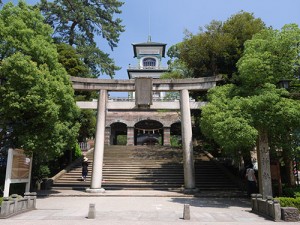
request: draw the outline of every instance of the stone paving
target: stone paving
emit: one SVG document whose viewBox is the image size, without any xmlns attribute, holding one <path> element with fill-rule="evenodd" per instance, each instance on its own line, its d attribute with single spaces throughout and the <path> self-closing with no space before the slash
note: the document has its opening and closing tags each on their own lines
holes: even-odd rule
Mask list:
<svg viewBox="0 0 300 225">
<path fill-rule="evenodd" d="M 173 192 L 151 191 L 107 191 L 103 194 L 96 194 L 90 195 L 82 191 L 65 190 L 61 191 L 39 193 L 40 196 L 37 201 L 37 210 L 30 211 L 1 221 L 0 223 L 6 225 L 13 225 L 17 224 L 28 225 L 53 225 L 57 224 L 62 225 L 96 224 L 129 225 L 182 224 L 198 224 L 202 225 L 206 224 L 211 225 L 217 224 L 228 225 L 235 224 L 233 225 L 245 224 L 249 225 L 270 224 L 286 224 L 286 222 L 274 222 L 255 214 L 251 212 L 250 203 L 250 199 L 222 198 L 210 197 L 212 198 L 186 196 L 182 194 Z M 183 212 L 184 204 L 190 204 L 190 220 L 183 220 Z M 89 219 L 88 217 L 90 204 L 95 204 L 95 219 Z M 300 224 L 291 222 L 287 224 Z"/>
</svg>

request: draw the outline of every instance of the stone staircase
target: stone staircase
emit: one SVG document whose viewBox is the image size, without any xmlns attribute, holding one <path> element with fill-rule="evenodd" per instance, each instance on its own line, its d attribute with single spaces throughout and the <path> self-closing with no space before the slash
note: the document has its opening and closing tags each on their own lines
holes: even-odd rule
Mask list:
<svg viewBox="0 0 300 225">
<path fill-rule="evenodd" d="M 162 190 L 178 190 L 183 189 L 184 185 L 183 167 L 182 160 L 182 150 L 175 148 L 156 146 L 105 146 L 104 157 L 103 177 L 104 181 L 103 186 L 106 190 L 120 189 L 141 190 L 153 189 Z M 203 152 L 194 151 L 195 161 L 196 186 L 202 191 L 220 191 L 239 192 L 239 188 L 236 182 L 222 168 L 208 158 Z M 89 173 L 86 181 L 81 181 L 81 165 L 78 165 L 58 179 L 54 181 L 52 188 L 55 189 L 65 188 L 74 189 L 84 189 L 90 186 L 93 156 L 91 151 L 87 156 L 89 159 Z"/>
</svg>

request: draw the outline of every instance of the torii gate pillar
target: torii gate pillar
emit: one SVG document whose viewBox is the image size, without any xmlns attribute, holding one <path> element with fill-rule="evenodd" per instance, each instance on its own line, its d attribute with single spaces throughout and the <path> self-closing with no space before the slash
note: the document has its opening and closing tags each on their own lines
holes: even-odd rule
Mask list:
<svg viewBox="0 0 300 225">
<path fill-rule="evenodd" d="M 102 177 L 103 159 L 104 153 L 105 131 L 106 112 L 107 98 L 107 90 L 100 90 L 97 109 L 98 107 L 97 118 L 96 128 L 95 143 L 93 161 L 93 165 L 90 189 L 89 187 L 86 191 L 88 192 L 95 193 L 101 193 L 105 191 L 102 187 Z"/>
<path fill-rule="evenodd" d="M 195 175 L 194 164 L 193 153 L 192 134 L 192 130 L 191 117 L 189 101 L 189 93 L 187 89 L 185 89 L 180 91 L 180 98 L 181 118 L 182 140 L 183 155 L 184 171 L 184 180 L 185 188 L 187 191 L 191 191 L 196 188 L 195 185 Z"/>
</svg>

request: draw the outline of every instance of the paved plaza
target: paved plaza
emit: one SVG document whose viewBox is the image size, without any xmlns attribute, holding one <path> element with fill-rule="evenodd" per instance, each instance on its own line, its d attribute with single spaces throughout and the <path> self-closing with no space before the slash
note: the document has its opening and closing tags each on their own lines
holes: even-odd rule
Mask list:
<svg viewBox="0 0 300 225">
<path fill-rule="evenodd" d="M 40 197 L 37 200 L 37 209 L 6 219 L 1 220 L 1 224 L 6 225 L 53 225 L 57 224 L 62 225 L 102 224 L 109 225 L 127 225 L 184 224 L 195 224 L 202 225 L 207 224 L 211 225 L 216 224 L 228 225 L 233 224 L 237 225 L 244 224 L 250 225 L 269 224 L 287 224 L 286 222 L 274 222 L 264 218 L 251 212 L 250 200 L 243 198 L 222 198 L 212 197 L 208 198 L 187 196 L 176 192 L 150 191 L 107 191 L 103 194 L 89 194 L 83 191 L 76 191 L 66 190 L 62 191 L 39 193 Z M 183 220 L 183 214 L 184 204 L 190 204 L 190 220 Z M 95 208 L 94 219 L 88 219 L 89 210 L 90 204 L 94 204 Z M 290 222 L 289 224 L 300 224 Z"/>
</svg>

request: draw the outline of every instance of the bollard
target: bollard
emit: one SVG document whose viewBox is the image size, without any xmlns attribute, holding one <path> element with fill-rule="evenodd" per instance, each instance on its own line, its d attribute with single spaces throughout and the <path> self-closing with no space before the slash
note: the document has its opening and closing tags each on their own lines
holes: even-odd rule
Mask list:
<svg viewBox="0 0 300 225">
<path fill-rule="evenodd" d="M 274 221 L 280 221 L 281 219 L 281 208 L 280 204 L 278 200 L 273 200 L 274 216 Z"/>
<path fill-rule="evenodd" d="M 89 207 L 88 217 L 86 218 L 91 219 L 95 219 L 95 204 L 90 204 Z"/>
<path fill-rule="evenodd" d="M 190 220 L 190 205 L 188 204 L 184 204 L 184 208 L 183 217 L 184 220 Z"/>
</svg>

